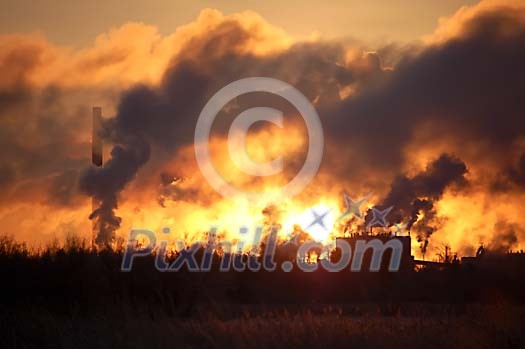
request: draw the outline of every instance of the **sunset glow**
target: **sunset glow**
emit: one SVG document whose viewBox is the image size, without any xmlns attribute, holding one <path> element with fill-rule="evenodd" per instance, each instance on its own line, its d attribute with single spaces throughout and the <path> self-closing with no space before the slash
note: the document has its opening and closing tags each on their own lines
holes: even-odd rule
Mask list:
<svg viewBox="0 0 525 349">
<path fill-rule="evenodd" d="M 182 22 L 169 34 L 152 23 L 129 22 L 118 24 L 95 36 L 90 43 L 74 47 L 57 43 L 45 33 L 5 33 L 0 37 L 1 93 L 7 96 L 1 110 L 5 149 L 15 149 L 3 155 L 1 179 L 5 178 L 4 195 L 0 211 L 2 231 L 36 248 L 56 239 L 62 241 L 71 233 L 91 241 L 91 197 L 97 192 L 99 202 L 110 199 L 110 235 L 124 239 L 131 228 L 141 226 L 157 231 L 170 225 L 175 238 L 198 240 L 214 225 L 234 240 L 239 227 L 280 225 L 283 238 L 293 232 L 297 223 L 315 239 L 325 242 L 336 236 L 365 229 L 372 207 L 393 206 L 388 228 L 375 230 L 389 233 L 396 224 L 409 223 L 414 246 L 428 240 L 429 254 L 435 254 L 445 242 L 462 255 L 470 255 L 480 243 L 498 244 L 496 227 L 511 227 L 516 238 L 509 248 L 523 250 L 523 223 L 519 217 L 523 194 L 521 183 L 525 137 L 513 126 L 505 126 L 503 121 L 457 121 L 482 119 L 475 105 L 484 99 L 492 116 L 509 110 L 498 105 L 499 98 L 468 96 L 469 84 L 461 86 L 462 102 L 451 99 L 436 104 L 416 91 L 429 90 L 440 75 L 426 77 L 414 91 L 403 94 L 413 66 L 430 72 L 448 68 L 433 67 L 433 55 L 447 55 L 453 42 L 478 41 L 477 20 L 503 4 L 515 10 L 508 23 L 519 27 L 523 19 L 519 2 L 485 1 L 450 12 L 428 33 L 414 37 L 414 47 L 373 45 L 328 38 L 319 33 L 287 32 L 288 25 L 278 25 L 255 10 L 234 12 L 205 8 L 192 20 Z M 266 74 L 276 76 L 300 89 L 320 114 L 326 140 L 323 163 L 315 178 L 300 195 L 273 206 L 276 196 L 256 205 L 224 199 L 205 181 L 196 163 L 192 141 L 195 121 L 208 97 L 236 78 Z M 245 191 L 270 192 L 286 184 L 299 172 L 308 150 L 308 133 L 298 111 L 280 99 L 248 94 L 229 102 L 214 125 L 210 146 L 214 166 L 226 181 Z M 284 127 L 261 122 L 250 128 L 246 141 L 246 155 L 255 162 L 265 162 L 282 157 L 285 171 L 280 174 L 256 178 L 239 170 L 228 152 L 227 127 L 240 111 L 264 102 L 284 109 Z M 86 183 L 91 137 L 90 111 L 93 105 L 101 105 L 107 133 L 104 137 L 104 164 L 113 162 L 116 145 L 129 152 L 135 163 L 118 178 L 91 178 Z M 343 192 L 356 197 L 374 193 L 363 208 L 363 221 L 350 216 L 335 222 L 344 209 Z M 488 51 L 503 54 L 519 31 L 501 28 L 493 32 Z M 328 231 L 320 231 L 318 226 L 307 229 L 312 209 L 329 210 Z M 499 92 L 496 78 L 482 85 L 492 94 Z M 436 191 L 420 187 L 437 184 Z M 95 189 L 101 182 L 112 188 Z M 416 257 L 422 254 L 414 247 Z"/>
</svg>

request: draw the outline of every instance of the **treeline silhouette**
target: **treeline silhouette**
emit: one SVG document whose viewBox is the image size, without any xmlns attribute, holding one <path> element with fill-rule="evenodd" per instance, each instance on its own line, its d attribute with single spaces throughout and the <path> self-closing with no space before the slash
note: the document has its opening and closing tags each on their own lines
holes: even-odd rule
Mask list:
<svg viewBox="0 0 525 349">
<path fill-rule="evenodd" d="M 295 268 L 290 272 L 281 271 L 280 264 L 294 259 L 296 249 L 278 247 L 274 258 L 277 266 L 275 271 L 236 271 L 232 268 L 226 272 L 218 270 L 222 256 L 214 253 L 211 271 L 207 272 L 190 272 L 184 267 L 177 272 L 160 272 L 155 267 L 154 256 L 136 257 L 131 272 L 120 271 L 124 248 L 92 251 L 86 243 L 74 238 L 68 239 L 64 245 L 56 244 L 40 250 L 33 251 L 5 236 L 0 238 L 0 266 L 2 282 L 0 302 L 4 308 L 31 305 L 47 307 L 54 312 L 89 312 L 125 305 L 135 308 L 154 306 L 173 316 L 190 316 L 200 307 L 212 304 L 316 304 L 373 302 L 395 308 L 404 303 L 415 302 L 443 303 L 455 306 L 459 312 L 464 304 L 473 302 L 490 303 L 505 301 L 521 303 L 525 301 L 525 283 L 524 258 L 511 258 L 507 256 L 487 256 L 479 263 L 467 265 L 447 264 L 440 268 L 427 268 L 417 271 L 410 270 L 401 272 L 354 272 L 346 271 L 331 273 L 320 267 L 315 272 L 307 273 Z M 196 254 L 196 260 L 200 262 L 205 248 L 201 248 Z M 172 254 L 167 257 L 167 262 L 172 262 L 178 255 Z M 247 263 L 247 255 L 242 258 Z"/>
<path fill-rule="evenodd" d="M 292 259 L 293 248 L 278 246 L 275 256 L 276 271 L 219 271 L 221 256 L 214 254 L 211 272 L 189 272 L 184 268 L 177 272 L 159 272 L 154 265 L 154 256 L 135 258 L 131 272 L 121 272 L 123 247 L 94 251 L 84 242 L 71 237 L 62 245 L 57 243 L 39 250 L 32 250 L 10 238 L 0 236 L 0 268 L 2 284 L 0 302 L 0 331 L 3 347 L 73 347 L 77 348 L 152 347 L 164 348 L 227 347 L 235 348 L 302 347 L 314 348 L 360 346 L 380 348 L 442 347 L 485 347 L 513 348 L 525 345 L 523 322 L 524 311 L 523 259 L 504 256 L 488 256 L 478 263 L 469 265 L 449 264 L 436 268 L 398 272 L 347 272 L 331 273 L 319 268 L 316 272 L 306 273 L 295 268 L 289 274 L 281 270 L 280 264 Z M 167 262 L 177 259 L 177 254 L 170 254 Z M 196 259 L 200 260 L 205 249 L 200 249 Z"/>
</svg>

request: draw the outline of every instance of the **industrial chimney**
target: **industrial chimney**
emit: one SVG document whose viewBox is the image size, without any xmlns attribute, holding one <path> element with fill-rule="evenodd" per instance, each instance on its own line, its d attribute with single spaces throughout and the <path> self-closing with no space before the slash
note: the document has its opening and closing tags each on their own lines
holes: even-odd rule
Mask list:
<svg viewBox="0 0 525 349">
<path fill-rule="evenodd" d="M 100 136 L 100 132 L 102 127 L 102 107 L 93 107 L 92 112 L 92 165 L 96 167 L 101 167 L 103 163 L 103 144 L 102 140 Z M 94 220 L 92 220 L 92 227 L 91 244 L 93 250 L 94 246 L 96 232 L 96 225 Z M 99 205 L 95 197 L 92 197 L 92 213 Z"/>
</svg>

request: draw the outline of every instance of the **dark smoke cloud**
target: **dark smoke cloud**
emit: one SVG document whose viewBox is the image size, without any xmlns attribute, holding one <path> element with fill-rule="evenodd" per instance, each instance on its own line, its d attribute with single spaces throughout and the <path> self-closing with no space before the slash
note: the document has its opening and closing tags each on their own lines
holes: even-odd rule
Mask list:
<svg viewBox="0 0 525 349">
<path fill-rule="evenodd" d="M 2 167 L 0 181 L 10 185 L 9 190 L 4 192 L 0 200 L 14 204 L 21 202 L 35 202 L 35 197 L 39 203 L 72 208 L 85 202 L 85 197 L 78 189 L 78 177 L 89 162 L 89 141 L 82 136 L 90 123 L 89 102 L 95 92 L 82 89 L 74 90 L 65 90 L 55 87 L 41 89 L 25 86 L 19 98 L 11 98 L 7 101 L 0 98 L 0 146 L 3 150 L 0 160 Z"/>
<path fill-rule="evenodd" d="M 423 201 L 432 202 L 438 201 L 449 186 L 454 185 L 460 188 L 466 186 L 467 182 L 465 175 L 467 172 L 467 165 L 459 159 L 447 154 L 442 154 L 439 158 L 430 163 L 424 171 L 411 178 L 404 176 L 397 177 L 392 183 L 390 191 L 384 200 L 383 206 L 394 206 L 393 216 L 397 210 L 400 218 L 410 216 L 409 228 L 415 221 L 419 212 L 418 206 L 422 206 L 423 212 L 428 211 L 428 205 Z M 424 197 L 427 200 L 423 200 L 416 200 Z"/>
<path fill-rule="evenodd" d="M 99 220 L 100 241 L 109 241 L 120 223 L 114 212 L 119 194 L 149 159 L 151 147 L 172 154 L 182 146 L 192 142 L 196 119 L 208 99 L 223 86 L 238 79 L 253 76 L 274 77 L 291 83 L 313 101 L 322 119 L 326 139 L 337 152 L 327 153 L 321 171 L 330 171 L 334 176 L 352 180 L 363 176 L 363 169 L 389 175 L 402 173 L 405 156 L 403 150 L 411 143 L 420 125 L 430 125 L 434 133 L 428 135 L 428 143 L 444 138 L 456 138 L 467 144 L 476 144 L 482 141 L 491 145 L 492 151 L 483 155 L 492 159 L 502 169 L 507 165 L 499 154 L 512 152 L 516 139 L 525 134 L 523 118 L 525 98 L 522 86 L 525 79 L 525 27 L 516 12 L 501 8 L 479 14 L 467 23 L 462 34 L 438 45 L 420 48 L 416 52 L 403 54 L 393 71 L 384 70 L 378 54 L 368 54 L 365 64 L 345 64 L 345 49 L 341 43 L 312 43 L 295 45 L 283 52 L 263 57 L 246 54 L 241 49 L 251 36 L 234 21 L 227 21 L 205 36 L 190 41 L 168 71 L 159 87 L 138 86 L 123 94 L 116 116 L 108 125 L 108 140 L 115 144 L 111 159 L 100 169 L 90 169 L 83 175 L 82 186 L 84 191 L 100 200 L 102 205 L 91 215 Z M 413 223 L 417 213 L 424 212 L 426 216 L 419 226 L 429 229 L 420 233 L 425 241 L 435 228 L 435 203 L 452 184 L 460 186 L 465 184 L 466 165 L 460 160 L 448 155 L 443 155 L 416 177 L 396 176 L 383 202 L 385 206 L 393 205 L 397 211 L 393 213 L 397 221 L 408 219 Z M 355 92 L 343 100 L 339 95 L 341 88 L 353 86 Z M 345 149 L 357 149 L 350 158 L 340 158 Z M 218 132 L 226 131 L 228 122 L 217 124 Z M 186 194 L 178 189 L 175 196 L 183 198 Z M 334 163 L 339 165 L 329 170 L 326 165 Z"/>
<path fill-rule="evenodd" d="M 43 83 L 35 78 L 38 72 L 48 71 L 50 58 L 54 53 L 53 48 L 44 38 L 20 35 L 9 35 L 1 37 L 0 69 L 0 146 L 3 150 L 0 159 L 0 185 L 9 186 L 0 199 L 13 205 L 19 202 L 28 202 L 72 208 L 86 200 L 78 190 L 78 176 L 88 162 L 90 144 L 82 136 L 90 123 L 89 112 L 92 101 L 101 99 L 101 95 L 110 94 L 107 88 L 65 88 Z"/>
<path fill-rule="evenodd" d="M 342 46 L 334 44 L 300 44 L 285 52 L 268 57 L 261 57 L 239 53 L 239 48 L 244 46 L 250 37 L 237 23 L 227 21 L 216 30 L 199 40 L 195 40 L 182 50 L 183 54 L 166 74 L 160 87 L 137 86 L 124 94 L 119 105 L 117 115 L 107 124 L 109 141 L 118 144 L 113 150 L 112 157 L 101 169 L 91 168 L 87 170 L 81 182 L 81 189 L 103 203 L 92 215 L 99 223 L 99 241 L 110 241 L 121 221 L 114 214 L 119 194 L 136 175 L 139 168 L 149 160 L 149 149 L 152 145 L 173 153 L 181 146 L 192 142 L 197 118 L 208 99 L 223 86 L 238 79 L 253 76 L 268 76 L 278 78 L 299 87 L 302 92 L 312 100 L 317 96 L 323 102 L 332 103 L 339 99 L 339 85 L 353 81 L 352 71 L 342 65 L 345 52 Z M 184 194 L 189 199 L 197 195 L 171 188 L 168 194 L 180 196 Z M 227 132 L 227 116 L 217 126 L 219 132 Z M 364 79 L 362 72 L 360 79 Z"/>
<path fill-rule="evenodd" d="M 124 186 L 134 178 L 139 168 L 149 160 L 150 150 L 149 145 L 140 139 L 131 139 L 127 138 L 126 142 L 114 146 L 111 152 L 111 158 L 102 168 L 94 167 L 89 168 L 84 174 L 80 182 L 81 189 L 96 200 L 100 202 L 100 206 L 91 214 L 90 219 L 95 219 L 98 234 L 96 238 L 96 243 L 102 245 L 109 243 L 115 238 L 115 231 L 119 226 L 122 219 L 113 213 L 118 206 L 118 193 L 123 190 Z"/>
<path fill-rule="evenodd" d="M 494 229 L 494 233 L 492 239 L 487 246 L 488 251 L 492 253 L 506 253 L 511 251 L 516 248 L 518 241 L 518 236 L 523 236 L 524 232 L 523 228 L 522 228 L 516 224 L 505 221 L 500 221 L 495 224 Z"/>
<path fill-rule="evenodd" d="M 523 188 L 525 188 L 525 154 L 522 154 L 519 159 L 519 161 L 516 167 L 513 167 L 509 168 L 508 172 L 508 176 L 511 181 L 512 181 L 517 185 Z"/>
<path fill-rule="evenodd" d="M 504 169 L 499 171 L 497 178 L 494 178 L 490 184 L 490 189 L 496 193 L 515 191 L 517 192 L 525 190 L 525 154 L 521 154 L 516 162 L 512 164 L 507 165 Z"/>
<path fill-rule="evenodd" d="M 4 164 L 5 165 L 0 165 L 0 188 L 5 188 L 15 181 L 15 173 L 14 169 L 9 166 Z"/>
<path fill-rule="evenodd" d="M 160 174 L 160 183 L 158 191 L 158 202 L 160 206 L 165 207 L 165 203 L 168 201 L 185 201 L 194 203 L 204 207 L 207 207 L 212 204 L 215 200 L 219 199 L 219 195 L 202 195 L 201 189 L 194 186 L 187 185 L 189 180 L 185 177 L 181 177 L 164 172 Z"/>
<path fill-rule="evenodd" d="M 482 13 L 466 24 L 467 31 L 462 37 L 453 38 L 441 45 L 428 47 L 402 59 L 380 88 L 369 89 L 337 106 L 322 123 L 330 135 L 343 141 L 348 140 L 365 153 L 362 159 L 374 164 L 376 168 L 398 168 L 403 162 L 403 154 L 400 150 L 410 143 L 417 127 L 426 123 L 431 123 L 435 132 L 428 135 L 429 141 L 436 140 L 442 137 L 453 137 L 474 142 L 486 141 L 491 143 L 493 151 L 485 156 L 498 156 L 512 148 L 512 142 L 525 133 L 525 123 L 523 117 L 525 102 L 522 84 L 525 78 L 523 62 L 525 58 L 525 27 L 513 11 L 502 9 L 493 12 Z"/>
<path fill-rule="evenodd" d="M 418 239 L 422 244 L 424 254 L 430 235 L 438 228 L 436 220 L 436 212 L 435 203 L 440 200 L 447 188 L 461 189 L 465 188 L 468 183 L 465 177 L 468 171 L 466 164 L 459 159 L 447 154 L 442 154 L 439 158 L 430 163 L 425 170 L 410 178 L 403 175 L 396 177 L 391 184 L 391 188 L 380 206 L 382 208 L 393 207 L 389 215 L 389 219 L 391 223 L 406 223 L 408 231 L 412 230 L 414 224 L 418 219 L 418 215 L 424 215 L 415 228 Z M 368 212 L 365 220 L 369 222 L 372 219 L 371 212 Z"/>
<path fill-rule="evenodd" d="M 58 174 L 53 177 L 50 188 L 48 194 L 48 203 L 55 205 L 66 206 L 70 206 L 75 204 L 75 200 L 74 200 L 77 196 L 78 189 L 77 187 L 80 171 L 75 169 L 68 169 L 70 170 L 65 170 Z"/>
</svg>

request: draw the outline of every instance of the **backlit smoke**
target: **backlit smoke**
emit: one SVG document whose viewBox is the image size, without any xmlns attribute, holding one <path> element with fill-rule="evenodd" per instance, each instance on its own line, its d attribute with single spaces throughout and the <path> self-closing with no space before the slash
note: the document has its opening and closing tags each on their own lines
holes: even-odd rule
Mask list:
<svg viewBox="0 0 525 349">
<path fill-rule="evenodd" d="M 0 41 L 0 145 L 7 150 L 0 160 L 0 185 L 2 189 L 0 222 L 7 232 L 16 232 L 21 219 L 45 237 L 91 230 L 82 225 L 90 215 L 96 223 L 98 245 L 107 245 L 130 228 L 139 226 L 157 230 L 165 226 L 191 239 L 208 230 L 211 223 L 219 223 L 230 232 L 237 232 L 239 224 L 280 224 L 287 234 L 294 230 L 294 218 L 318 203 L 341 210 L 343 191 L 356 198 L 373 192 L 368 206 L 394 207 L 387 219 L 391 223 L 405 223 L 424 248 L 449 242 L 454 250 L 469 251 L 481 242 L 497 241 L 501 231 L 512 231 L 517 240 L 506 239 L 505 248 L 523 248 L 524 233 L 519 207 L 525 199 L 525 136 L 523 85 L 525 78 L 525 13 L 523 6 L 484 6 L 474 6 L 445 21 L 427 41 L 407 46 L 401 44 L 375 48 L 374 52 L 358 40 L 295 40 L 254 14 L 225 15 L 206 9 L 194 23 L 173 35 L 165 38 L 148 25 L 128 24 L 107 35 L 108 45 L 97 45 L 72 55 L 39 36 L 11 36 Z M 210 97 L 231 81 L 256 75 L 277 78 L 297 87 L 314 105 L 324 126 L 325 154 L 317 176 L 304 193 L 278 207 L 253 207 L 231 204 L 215 192 L 202 177 L 194 159 L 193 136 L 198 115 Z M 279 187 L 295 176 L 303 164 L 306 151 L 304 125 L 294 108 L 283 100 L 258 92 L 231 101 L 217 118 L 212 130 L 211 152 L 220 173 L 241 188 L 257 190 Z M 250 156 L 265 161 L 283 155 L 286 171 L 270 178 L 253 178 L 237 172 L 228 158 L 226 136 L 231 122 L 241 111 L 260 105 L 284 111 L 284 130 L 261 123 L 253 126 L 248 135 Z M 92 105 L 102 105 L 106 113 L 103 136 L 110 150 L 103 168 L 89 167 L 89 112 Z M 87 196 L 93 196 L 100 204 L 92 213 Z M 493 229 L 501 221 L 514 229 Z M 32 232 L 20 232 L 20 239 L 32 239 Z M 123 47 L 129 54 L 124 57 L 112 47 Z"/>
<path fill-rule="evenodd" d="M 408 221 L 408 229 L 415 231 L 425 250 L 429 238 L 440 226 L 435 205 L 448 187 L 454 185 L 458 190 L 466 184 L 467 165 L 455 155 L 441 155 L 421 172 L 410 178 L 403 174 L 403 149 L 413 142 L 411 135 L 430 124 L 435 133 L 427 138 L 430 143 L 440 137 L 458 138 L 467 146 L 483 140 L 491 143 L 493 154 L 487 154 L 492 161 L 501 162 L 496 153 L 512 149 L 513 143 L 525 132 L 521 118 L 523 100 L 517 91 L 525 74 L 516 58 L 525 56 L 525 32 L 521 22 L 511 12 L 499 10 L 482 14 L 465 24 L 465 33 L 440 45 L 426 48 L 416 54 L 407 54 L 392 72 L 384 70 L 378 57 L 370 54 L 353 62 L 347 60 L 343 44 L 323 42 L 293 45 L 288 49 L 268 55 L 258 56 L 244 50 L 252 36 L 235 21 L 226 21 L 209 33 L 187 44 L 180 56 L 167 71 L 160 85 L 134 87 L 122 96 L 115 118 L 109 122 L 111 141 L 116 144 L 110 159 L 102 170 L 90 169 L 83 175 L 82 188 L 99 199 L 102 206 L 91 215 L 99 220 L 99 242 L 110 242 L 121 221 L 114 215 L 119 194 L 148 160 L 150 147 L 169 154 L 191 144 L 197 116 L 208 98 L 221 87 L 232 81 L 249 76 L 269 76 L 284 80 L 294 85 L 315 103 L 321 116 L 329 142 L 342 149 L 359 149 L 359 155 L 350 156 L 335 169 L 334 176 L 342 176 L 361 167 L 373 173 L 384 171 L 395 175 L 382 206 L 395 206 L 392 216 L 395 222 Z M 208 195 L 201 186 L 169 192 L 169 197 L 178 202 Z M 216 130 L 218 138 L 227 130 L 231 118 L 226 111 Z M 237 112 L 264 97 L 256 96 L 237 101 Z M 341 97 L 340 90 L 355 85 L 356 92 L 347 98 Z M 338 154 L 327 152 L 325 166 Z M 287 171 L 293 172 L 298 169 L 290 161 Z M 510 178 L 519 178 L 519 173 L 510 172 Z M 454 149 L 451 153 L 463 154 L 463 149 Z M 294 123 L 293 111 L 287 116 Z M 504 30 L 509 26 L 516 27 L 514 31 Z"/>
<path fill-rule="evenodd" d="M 384 207 L 393 207 L 390 216 L 391 223 L 406 223 L 408 230 L 416 233 L 417 239 L 421 244 L 424 253 L 428 244 L 428 240 L 434 231 L 439 228 L 439 221 L 436 217 L 437 211 L 434 203 L 440 200 L 445 190 L 453 186 L 455 190 L 460 190 L 468 185 L 465 176 L 467 172 L 467 167 L 462 161 L 447 154 L 442 154 L 439 158 L 430 163 L 423 171 L 410 178 L 404 175 L 396 177 L 392 183 L 390 190 L 381 205 Z"/>
</svg>

